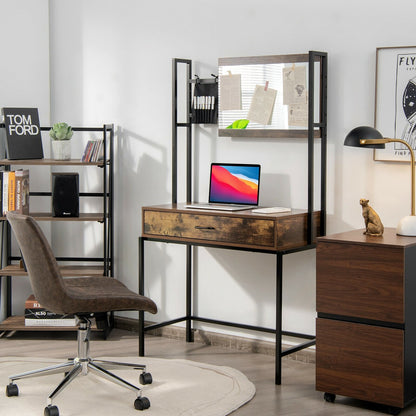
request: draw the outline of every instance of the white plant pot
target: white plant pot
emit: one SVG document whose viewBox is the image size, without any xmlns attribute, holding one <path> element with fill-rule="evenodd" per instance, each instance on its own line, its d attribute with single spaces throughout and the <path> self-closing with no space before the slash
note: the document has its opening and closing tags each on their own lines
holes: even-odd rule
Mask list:
<svg viewBox="0 0 416 416">
<path fill-rule="evenodd" d="M 51 142 L 53 159 L 58 160 L 69 160 L 71 157 L 71 140 L 52 140 Z"/>
</svg>

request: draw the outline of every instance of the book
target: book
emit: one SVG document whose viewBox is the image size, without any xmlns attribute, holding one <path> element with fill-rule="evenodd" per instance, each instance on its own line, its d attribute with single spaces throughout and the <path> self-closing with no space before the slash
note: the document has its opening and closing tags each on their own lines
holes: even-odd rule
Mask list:
<svg viewBox="0 0 416 416">
<path fill-rule="evenodd" d="M 8 176 L 8 211 L 14 211 L 15 207 L 15 188 L 16 190 L 15 183 L 15 171 L 9 171 Z"/>
<path fill-rule="evenodd" d="M 94 160 L 92 161 L 97 162 L 103 160 L 103 140 L 99 140 L 98 143 L 96 151 L 94 156 Z"/>
<path fill-rule="evenodd" d="M 103 159 L 103 140 L 88 140 L 81 159 L 82 162 L 97 162 Z"/>
<path fill-rule="evenodd" d="M 57 327 L 71 327 L 76 326 L 76 319 L 67 317 L 62 315 L 57 315 L 47 311 L 44 309 L 34 309 L 36 310 L 29 309 L 25 309 L 25 326 L 29 326 L 34 327 L 34 326 Z"/>
<path fill-rule="evenodd" d="M 92 140 L 88 140 L 88 141 L 85 147 L 82 158 L 81 157 L 81 162 L 86 162 L 86 160 L 89 148 L 91 141 Z"/>
<path fill-rule="evenodd" d="M 36 300 L 33 294 L 26 299 L 25 304 L 25 326 L 66 326 L 64 327 L 72 326 L 76 326 L 76 319 L 74 315 L 69 315 L 57 314 L 46 309 Z"/>
<path fill-rule="evenodd" d="M 0 208 L 1 214 L 3 214 L 2 210 L 3 200 L 3 171 L 0 171 Z"/>
<path fill-rule="evenodd" d="M 94 142 L 92 139 L 89 144 L 88 151 L 87 150 L 86 160 L 85 160 L 86 162 L 90 162 L 90 160 L 92 152 L 94 146 Z"/>
<path fill-rule="evenodd" d="M 90 155 L 89 160 L 90 162 L 94 162 L 94 159 L 98 144 L 98 141 L 95 140 L 93 143 L 92 149 Z"/>
<path fill-rule="evenodd" d="M 2 199 L 2 210 L 3 216 L 5 216 L 8 210 L 8 177 L 9 171 L 4 171 L 3 173 L 2 194 L 3 198 Z"/>
<path fill-rule="evenodd" d="M 38 301 L 36 300 L 34 295 L 32 293 L 25 301 L 25 309 L 38 308 L 42 308 L 42 307 Z"/>
<path fill-rule="evenodd" d="M 41 130 L 39 122 L 38 108 L 8 108 L 4 107 L 3 110 L 4 121 L 6 133 L 6 151 L 8 159 L 43 159 L 43 152 Z"/>
<path fill-rule="evenodd" d="M 29 169 L 21 169 L 16 171 L 15 172 L 15 185 L 16 189 L 15 194 L 15 211 L 16 211 L 22 214 L 29 215 Z"/>
</svg>

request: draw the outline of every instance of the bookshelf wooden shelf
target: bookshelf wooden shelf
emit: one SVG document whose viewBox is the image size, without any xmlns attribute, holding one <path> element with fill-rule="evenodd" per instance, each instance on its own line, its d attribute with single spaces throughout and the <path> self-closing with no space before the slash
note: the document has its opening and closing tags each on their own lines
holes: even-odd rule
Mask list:
<svg viewBox="0 0 416 416">
<path fill-rule="evenodd" d="M 104 125 L 100 127 L 73 127 L 74 132 L 95 132 L 102 135 L 103 145 L 103 160 L 96 162 L 82 162 L 81 157 L 68 160 L 57 160 L 48 158 L 38 159 L 0 159 L 0 166 L 6 171 L 14 170 L 13 166 L 26 168 L 35 166 L 56 167 L 63 167 L 70 172 L 77 172 L 81 175 L 88 175 L 90 170 L 79 169 L 85 167 L 98 167 L 102 172 L 101 187 L 98 191 L 90 192 L 88 188 L 79 194 L 80 199 L 93 197 L 102 201 L 102 205 L 97 207 L 97 212 L 82 212 L 76 217 L 56 217 L 50 212 L 30 212 L 30 216 L 40 222 L 99 222 L 102 227 L 102 253 L 95 257 L 90 257 L 82 250 L 80 257 L 57 257 L 58 262 L 65 264 L 60 266 L 61 274 L 65 277 L 111 276 L 113 256 L 113 204 L 113 173 L 114 125 Z M 0 248 L 3 260 L 0 272 L 0 288 L 5 288 L 5 293 L 1 299 L 4 304 L 0 306 L 5 312 L 6 319 L 0 325 L 0 331 L 34 331 L 49 330 L 53 331 L 64 330 L 76 330 L 73 328 L 44 326 L 40 327 L 25 327 L 24 322 L 24 317 L 19 315 L 12 310 L 13 293 L 12 288 L 12 278 L 20 276 L 24 279 L 28 274 L 19 266 L 20 254 L 11 252 L 16 251 L 15 246 L 12 242 L 13 234 L 5 217 L 0 214 L 0 220 L 3 224 L 2 230 L 3 234 Z M 113 321 L 107 318 L 106 314 L 100 314 L 96 316 L 106 335 L 111 328 L 107 323 Z M 51 198 L 53 192 L 36 192 L 31 188 L 29 197 L 46 198 Z M 41 131 L 48 131 L 51 127 L 41 127 Z M 5 278 L 5 286 L 1 283 Z"/>
<path fill-rule="evenodd" d="M 8 166 L 15 165 L 23 165 L 27 166 L 31 165 L 60 166 L 104 166 L 104 161 L 94 162 L 83 162 L 79 159 L 64 160 L 44 159 L 20 159 L 16 160 L 4 159 L 0 159 L 0 165 Z M 109 163 L 109 161 L 106 162 Z"/>
<path fill-rule="evenodd" d="M 80 213 L 78 217 L 54 217 L 51 213 L 47 213 L 35 212 L 30 214 L 35 220 L 40 221 L 78 221 L 76 222 L 85 221 L 93 221 L 104 222 L 104 213 Z M 0 220 L 6 220 L 6 217 L 2 216 Z"/>
<path fill-rule="evenodd" d="M 78 327 L 72 326 L 67 327 L 63 326 L 26 326 L 24 316 L 11 316 L 6 319 L 0 323 L 0 332 L 23 331 L 72 331 L 76 332 Z M 104 332 L 104 329 L 98 328 L 96 324 L 93 324 L 91 328 L 94 331 Z"/>
<path fill-rule="evenodd" d="M 100 276 L 104 275 L 104 268 L 101 266 L 79 266 L 72 265 L 68 266 L 60 266 L 60 270 L 63 277 L 81 277 L 96 276 Z M 17 264 L 12 264 L 7 266 L 0 270 L 0 276 L 27 276 L 27 272 Z"/>
</svg>

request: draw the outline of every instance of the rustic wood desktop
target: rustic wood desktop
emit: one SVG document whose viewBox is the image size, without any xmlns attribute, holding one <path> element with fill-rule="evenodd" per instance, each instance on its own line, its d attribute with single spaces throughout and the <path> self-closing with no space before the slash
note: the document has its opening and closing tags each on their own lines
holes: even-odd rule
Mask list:
<svg viewBox="0 0 416 416">
<path fill-rule="evenodd" d="M 198 321 L 276 334 L 276 352 L 275 383 L 281 385 L 281 358 L 287 355 L 315 344 L 315 336 L 290 332 L 282 330 L 282 271 L 283 255 L 313 248 L 315 244 L 308 244 L 307 226 L 309 213 L 305 210 L 294 210 L 290 212 L 270 214 L 257 214 L 249 210 L 233 212 L 203 210 L 184 208 L 184 204 L 171 204 L 167 205 L 142 207 L 142 235 L 139 239 L 139 293 L 144 294 L 145 277 L 144 260 L 145 241 L 154 241 L 187 245 L 186 296 L 186 316 L 144 327 L 144 314 L 140 313 L 139 322 L 139 355 L 144 356 L 144 335 L 147 331 L 183 321 L 186 321 L 186 341 L 193 342 L 192 321 Z M 276 255 L 276 328 L 266 328 L 249 325 L 216 320 L 193 315 L 192 304 L 192 271 L 191 262 L 193 246 L 200 246 L 268 253 Z M 308 340 L 282 352 L 282 334 Z M 314 235 L 320 235 L 320 211 L 315 211 L 312 216 Z"/>
</svg>

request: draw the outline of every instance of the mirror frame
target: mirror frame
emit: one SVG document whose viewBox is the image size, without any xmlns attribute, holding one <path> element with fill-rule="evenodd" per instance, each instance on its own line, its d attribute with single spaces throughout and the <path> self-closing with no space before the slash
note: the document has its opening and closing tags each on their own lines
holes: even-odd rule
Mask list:
<svg viewBox="0 0 416 416">
<path fill-rule="evenodd" d="M 274 138 L 307 138 L 309 135 L 309 130 L 314 130 L 314 138 L 318 138 L 322 137 L 322 120 L 327 117 L 323 113 L 323 105 L 322 100 L 326 95 L 323 90 L 326 84 L 322 79 L 323 75 L 322 66 L 322 53 L 310 51 L 309 53 L 303 54 L 276 55 L 264 56 L 238 57 L 218 58 L 218 66 L 252 65 L 259 64 L 275 64 L 308 63 L 308 80 L 309 84 L 308 105 L 308 127 L 304 129 L 236 129 L 218 128 L 218 135 L 221 137 Z M 315 64 L 320 62 L 319 91 L 319 120 L 316 124 L 314 120 L 315 104 Z"/>
</svg>

